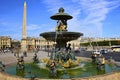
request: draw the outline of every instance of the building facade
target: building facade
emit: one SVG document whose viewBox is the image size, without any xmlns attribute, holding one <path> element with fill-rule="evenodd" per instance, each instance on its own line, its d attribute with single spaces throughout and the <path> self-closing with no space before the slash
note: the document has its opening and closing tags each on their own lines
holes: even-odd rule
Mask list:
<svg viewBox="0 0 120 80">
<path fill-rule="evenodd" d="M 45 39 L 40 37 L 40 38 L 31 37 L 27 37 L 26 39 L 27 51 L 33 51 L 37 49 L 42 50 L 47 50 L 48 48 L 52 48 L 54 43 L 55 42 L 49 41 L 48 41 Z"/>
<path fill-rule="evenodd" d="M 73 40 L 67 43 L 68 45 L 70 43 L 71 44 L 71 48 L 75 50 L 75 49 L 79 49 L 80 47 L 80 38 L 76 39 L 78 40 Z"/>
<path fill-rule="evenodd" d="M 12 47 L 11 46 L 11 37 L 9 36 L 0 36 L 0 49 L 4 49 Z"/>
</svg>

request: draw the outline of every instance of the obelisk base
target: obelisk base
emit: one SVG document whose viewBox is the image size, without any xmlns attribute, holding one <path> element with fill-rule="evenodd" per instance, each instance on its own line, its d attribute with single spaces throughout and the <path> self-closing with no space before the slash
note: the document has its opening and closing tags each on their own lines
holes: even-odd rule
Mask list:
<svg viewBox="0 0 120 80">
<path fill-rule="evenodd" d="M 27 53 L 27 46 L 26 39 L 22 39 L 21 42 L 21 51 L 22 53 L 26 51 Z"/>
</svg>

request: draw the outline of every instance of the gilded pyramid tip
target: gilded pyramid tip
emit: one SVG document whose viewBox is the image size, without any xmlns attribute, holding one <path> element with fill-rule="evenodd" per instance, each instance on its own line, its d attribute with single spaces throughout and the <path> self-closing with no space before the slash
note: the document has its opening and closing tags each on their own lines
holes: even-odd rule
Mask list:
<svg viewBox="0 0 120 80">
<path fill-rule="evenodd" d="M 24 6 L 26 6 L 26 1 L 24 1 Z"/>
</svg>

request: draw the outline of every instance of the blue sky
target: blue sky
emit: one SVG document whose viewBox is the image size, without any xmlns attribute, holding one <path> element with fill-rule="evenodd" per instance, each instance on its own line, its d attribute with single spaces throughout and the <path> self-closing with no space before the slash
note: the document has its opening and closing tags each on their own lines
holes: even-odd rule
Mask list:
<svg viewBox="0 0 120 80">
<path fill-rule="evenodd" d="M 82 32 L 84 35 L 84 37 L 120 37 L 120 0 L 25 0 L 27 3 L 27 36 L 35 37 L 39 37 L 39 34 L 43 32 L 53 31 L 55 30 L 56 22 L 55 20 L 51 20 L 50 17 L 51 16 L 56 13 L 57 13 L 59 8 L 62 7 L 64 8 L 66 13 L 68 13 L 73 16 L 73 19 L 69 20 L 68 21 L 68 31 Z M 13 40 L 14 39 L 19 39 L 19 41 L 22 37 L 22 26 L 23 8 L 24 0 L 0 0 L 0 36 L 11 36 Z"/>
</svg>

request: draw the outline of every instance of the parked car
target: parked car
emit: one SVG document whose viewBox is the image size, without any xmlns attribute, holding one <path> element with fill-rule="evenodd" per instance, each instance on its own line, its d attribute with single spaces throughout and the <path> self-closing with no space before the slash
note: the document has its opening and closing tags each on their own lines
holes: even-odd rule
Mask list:
<svg viewBox="0 0 120 80">
<path fill-rule="evenodd" d="M 102 54 L 106 54 L 108 51 L 106 49 L 102 49 L 101 52 Z"/>
<path fill-rule="evenodd" d="M 79 49 L 81 50 L 79 51 L 86 51 L 88 49 L 83 47 Z"/>
<path fill-rule="evenodd" d="M 114 47 L 113 52 L 120 52 L 120 48 L 115 48 Z"/>
<path fill-rule="evenodd" d="M 80 53 L 80 50 L 74 50 L 75 53 Z"/>
<path fill-rule="evenodd" d="M 96 54 L 101 54 L 101 51 L 99 50 L 94 50 L 93 53 Z"/>
</svg>

